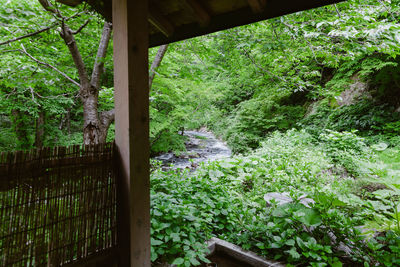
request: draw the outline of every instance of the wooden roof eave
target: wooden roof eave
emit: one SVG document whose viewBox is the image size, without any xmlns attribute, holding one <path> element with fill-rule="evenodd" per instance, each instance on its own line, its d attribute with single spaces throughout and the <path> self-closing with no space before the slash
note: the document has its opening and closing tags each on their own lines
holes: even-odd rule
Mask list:
<svg viewBox="0 0 400 267">
<path fill-rule="evenodd" d="M 247 0 L 248 5 L 238 9 L 224 13 L 215 15 L 209 14 L 209 18 L 202 19 L 207 23 L 200 23 L 194 17 L 193 21 L 186 24 L 175 25 L 174 21 L 168 22 L 163 15 L 163 11 L 155 5 L 150 5 L 150 10 L 149 21 L 153 23 L 159 22 L 159 28 L 156 24 L 155 31 L 149 35 L 149 47 L 153 47 L 215 32 L 238 26 L 252 23 L 284 15 L 340 2 L 345 0 L 253 0 Z M 112 21 L 112 0 L 85 0 L 94 10 L 104 16 L 107 21 Z M 84 0 L 56 0 L 59 2 L 75 6 Z M 265 7 L 261 9 L 259 3 L 263 3 Z M 152 3 L 158 3 L 153 0 Z M 156 16 L 151 14 L 159 14 Z"/>
<path fill-rule="evenodd" d="M 209 24 L 207 26 L 203 26 L 195 22 L 179 26 L 175 28 L 173 35 L 168 37 L 159 32 L 160 33 L 153 34 L 149 36 L 149 46 L 152 47 L 174 42 L 186 39 L 211 33 L 239 26 L 257 22 L 272 18 L 281 16 L 326 5 L 333 4 L 344 0 L 324 0 L 304 1 L 294 0 L 296 1 L 288 0 L 268 0 L 266 9 L 260 13 L 256 13 L 249 7 L 243 8 L 227 13 L 211 17 Z"/>
</svg>

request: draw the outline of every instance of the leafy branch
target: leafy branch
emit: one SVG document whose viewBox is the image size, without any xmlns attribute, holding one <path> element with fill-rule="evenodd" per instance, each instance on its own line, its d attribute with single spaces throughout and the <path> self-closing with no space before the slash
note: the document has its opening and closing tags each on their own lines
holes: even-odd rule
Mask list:
<svg viewBox="0 0 400 267">
<path fill-rule="evenodd" d="M 54 66 L 48 63 L 46 63 L 37 59 L 27 52 L 23 44 L 21 44 L 22 49 L 17 49 L 17 51 L 21 52 L 21 53 L 26 55 L 31 59 L 39 64 L 47 67 L 54 70 L 55 71 L 60 74 L 65 78 L 71 82 L 75 85 L 79 87 L 80 87 L 80 84 L 76 81 L 60 70 Z"/>
</svg>

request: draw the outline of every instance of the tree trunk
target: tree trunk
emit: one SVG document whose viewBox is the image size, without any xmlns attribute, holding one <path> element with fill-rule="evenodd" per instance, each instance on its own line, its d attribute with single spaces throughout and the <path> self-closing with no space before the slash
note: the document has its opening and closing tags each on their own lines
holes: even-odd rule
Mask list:
<svg viewBox="0 0 400 267">
<path fill-rule="evenodd" d="M 80 95 L 83 105 L 84 116 L 83 137 L 83 142 L 85 145 L 94 144 L 105 143 L 109 126 L 114 118 L 113 111 L 99 113 L 98 108 L 98 96 L 100 88 L 100 82 L 103 71 L 104 61 L 111 34 L 111 23 L 105 22 L 94 65 L 91 78 L 87 74 L 84 63 L 71 30 L 66 24 L 63 24 L 61 35 L 68 47 L 74 60 L 75 65 L 78 71 L 80 79 Z"/>
<path fill-rule="evenodd" d="M 97 94 L 89 93 L 89 94 L 81 96 L 83 103 L 83 115 L 84 119 L 83 136 L 83 140 L 85 145 L 94 144 L 98 144 L 99 142 L 100 128 L 98 115 L 97 110 L 98 110 L 97 103 L 98 99 Z M 86 89 L 80 91 L 91 91 Z"/>
<path fill-rule="evenodd" d="M 71 108 L 67 108 L 67 111 L 64 117 L 62 117 L 60 122 L 59 129 L 59 130 L 63 130 L 66 129 L 68 134 L 71 134 Z"/>
<path fill-rule="evenodd" d="M 110 125 L 114 119 L 114 110 L 107 111 L 98 113 L 98 94 L 91 93 L 83 100 L 84 120 L 83 139 L 85 145 L 94 144 L 105 143 L 107 138 L 108 129 Z"/>
<path fill-rule="evenodd" d="M 168 44 L 160 46 L 160 47 L 154 59 L 150 69 L 149 78 L 149 90 L 151 90 L 152 85 L 156 72 L 156 71 L 160 65 L 163 58 L 167 50 L 168 46 Z"/>
<path fill-rule="evenodd" d="M 36 120 L 35 142 L 34 145 L 36 148 L 40 148 L 43 147 L 44 128 L 45 118 L 45 114 L 42 110 L 41 112 L 40 110 L 38 118 Z"/>
<path fill-rule="evenodd" d="M 56 17 L 60 18 L 61 23 L 59 32 L 61 37 L 64 41 L 70 52 L 79 77 L 79 84 L 71 78 L 64 74 L 63 76 L 68 78 L 68 80 L 79 86 L 79 93 L 83 106 L 84 114 L 83 141 L 85 145 L 103 143 L 106 141 L 108 129 L 114 118 L 114 110 L 99 112 L 98 107 L 98 96 L 100 88 L 101 75 L 104 71 L 104 62 L 109 42 L 111 36 L 112 24 L 105 21 L 94 64 L 90 78 L 87 72 L 87 68 L 83 60 L 74 36 L 80 31 L 72 31 L 70 27 L 66 24 L 66 19 L 57 8 L 53 6 L 49 0 L 39 0 L 39 2 L 45 10 L 51 13 Z M 150 89 L 157 70 L 169 45 L 162 45 L 159 49 L 151 66 L 149 77 L 149 89 Z M 54 66 L 53 69 L 57 70 Z"/>
<path fill-rule="evenodd" d="M 11 113 L 12 113 L 13 120 L 13 124 L 15 131 L 17 139 L 17 149 L 27 149 L 31 146 L 29 138 L 28 133 L 27 127 L 24 122 L 25 120 L 21 117 L 23 116 L 19 110 L 13 109 Z"/>
</svg>

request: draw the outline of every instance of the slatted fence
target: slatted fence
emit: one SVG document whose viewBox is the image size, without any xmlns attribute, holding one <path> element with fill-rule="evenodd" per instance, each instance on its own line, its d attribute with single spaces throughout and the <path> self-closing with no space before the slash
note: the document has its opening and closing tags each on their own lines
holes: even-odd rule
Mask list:
<svg viewBox="0 0 400 267">
<path fill-rule="evenodd" d="M 22 152 L 4 153 L 0 155 L 0 266 L 56 266 L 79 262 L 93 255 L 112 249 L 116 246 L 116 175 L 114 165 L 114 149 L 113 144 L 101 144 L 103 145 L 47 148 Z"/>
</svg>

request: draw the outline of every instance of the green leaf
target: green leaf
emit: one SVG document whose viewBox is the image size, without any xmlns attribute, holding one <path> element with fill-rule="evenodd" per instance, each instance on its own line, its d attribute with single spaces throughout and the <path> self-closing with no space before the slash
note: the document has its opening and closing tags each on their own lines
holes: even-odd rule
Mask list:
<svg viewBox="0 0 400 267">
<path fill-rule="evenodd" d="M 290 248 L 292 249 L 285 251 L 294 259 L 299 259 L 301 255 L 297 252 L 295 247 Z"/>
<path fill-rule="evenodd" d="M 295 245 L 295 241 L 292 239 L 290 239 L 286 241 L 285 244 L 289 246 L 294 246 Z"/>
<path fill-rule="evenodd" d="M 202 264 L 195 258 L 190 258 L 189 260 L 192 264 L 196 266 Z"/>
<path fill-rule="evenodd" d="M 338 260 L 334 262 L 334 264 L 333 262 L 331 266 L 334 267 L 341 267 L 344 265 L 339 261 Z"/>
<path fill-rule="evenodd" d="M 170 235 L 174 242 L 180 242 L 181 241 L 180 234 L 178 233 L 171 233 Z"/>
<path fill-rule="evenodd" d="M 304 216 L 300 217 L 299 220 L 299 221 L 303 223 L 307 226 L 318 226 L 322 224 L 322 219 L 319 213 L 319 212 L 314 209 L 305 209 L 304 212 Z"/>
<path fill-rule="evenodd" d="M 163 242 L 159 240 L 151 238 L 151 245 L 153 246 L 157 246 L 163 244 Z"/>
<path fill-rule="evenodd" d="M 178 258 L 177 258 L 172 262 L 173 266 L 174 264 L 179 266 L 180 265 L 184 263 L 184 259 L 180 257 Z"/>
</svg>

